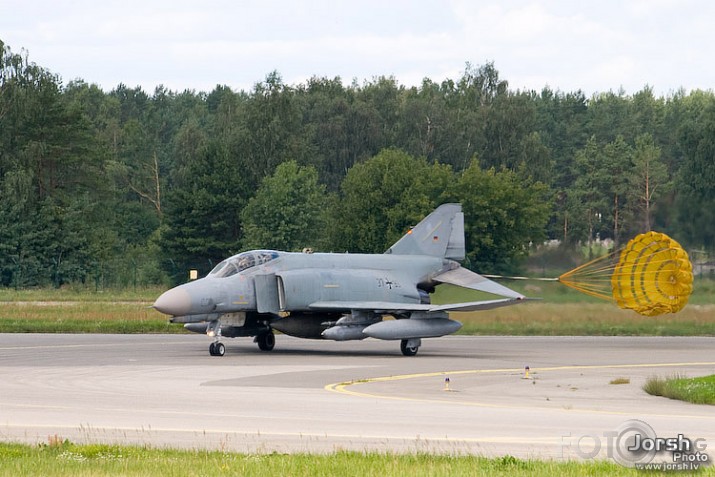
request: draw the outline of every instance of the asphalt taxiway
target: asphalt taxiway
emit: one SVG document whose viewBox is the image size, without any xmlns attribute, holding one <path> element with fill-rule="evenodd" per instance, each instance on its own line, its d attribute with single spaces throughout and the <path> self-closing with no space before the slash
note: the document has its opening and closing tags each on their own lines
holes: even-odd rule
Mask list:
<svg viewBox="0 0 715 477">
<path fill-rule="evenodd" d="M 309 341 L 278 335 L 273 352 L 262 352 L 248 339 L 226 339 L 226 356 L 209 357 L 207 339 L 197 335 L 114 335 L 0 334 L 0 440 L 39 443 L 53 436 L 79 443 L 99 442 L 150 445 L 156 447 L 210 448 L 246 452 L 331 452 L 337 450 L 408 452 L 418 451 L 567 459 L 587 456 L 625 422 L 635 418 L 648 424 L 660 437 L 683 435 L 715 448 L 715 414 L 713 406 L 697 405 L 647 395 L 641 388 L 648 377 L 680 375 L 691 377 L 715 373 L 715 337 L 449 337 L 424 340 L 417 357 L 402 357 L 398 343 L 368 339 L 360 342 Z M 606 456 L 605 444 L 597 455 Z"/>
</svg>

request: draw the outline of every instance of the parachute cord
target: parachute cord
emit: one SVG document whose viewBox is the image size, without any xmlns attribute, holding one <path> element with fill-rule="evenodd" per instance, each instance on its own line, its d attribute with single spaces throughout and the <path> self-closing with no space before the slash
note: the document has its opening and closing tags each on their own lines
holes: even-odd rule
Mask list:
<svg viewBox="0 0 715 477">
<path fill-rule="evenodd" d="M 558 281 L 558 278 L 536 278 L 532 277 L 514 276 L 491 275 L 481 275 L 487 278 L 517 280 L 522 280 L 545 281 Z"/>
<path fill-rule="evenodd" d="M 572 270 L 561 275 L 558 280 L 576 275 L 587 274 L 598 274 L 607 271 L 616 269 L 616 263 L 609 263 L 608 261 L 612 260 L 621 253 L 622 249 L 619 249 L 608 254 L 597 258 L 586 263 Z M 600 262 L 607 262 L 606 266 L 593 267 L 593 265 L 602 263 Z"/>
<path fill-rule="evenodd" d="M 489 275 L 481 275 L 486 278 L 495 279 L 520 280 L 551 282 L 560 282 L 585 294 L 595 297 L 611 301 L 614 301 L 610 291 L 610 279 L 607 280 L 608 284 L 608 288 L 606 290 L 602 285 L 600 286 L 596 284 L 588 284 L 584 282 L 579 282 L 577 286 L 574 282 L 565 282 L 560 279 L 562 278 L 541 278 L 517 276 Z"/>
</svg>

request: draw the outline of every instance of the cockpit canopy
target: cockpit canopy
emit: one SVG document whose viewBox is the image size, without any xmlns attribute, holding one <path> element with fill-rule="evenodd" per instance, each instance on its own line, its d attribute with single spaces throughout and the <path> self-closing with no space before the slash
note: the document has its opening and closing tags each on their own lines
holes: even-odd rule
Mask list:
<svg viewBox="0 0 715 477">
<path fill-rule="evenodd" d="M 279 253 L 274 251 L 257 250 L 259 251 L 248 251 L 231 257 L 219 263 L 209 274 L 210 277 L 223 278 L 231 276 L 253 267 L 264 264 L 279 257 Z"/>
</svg>

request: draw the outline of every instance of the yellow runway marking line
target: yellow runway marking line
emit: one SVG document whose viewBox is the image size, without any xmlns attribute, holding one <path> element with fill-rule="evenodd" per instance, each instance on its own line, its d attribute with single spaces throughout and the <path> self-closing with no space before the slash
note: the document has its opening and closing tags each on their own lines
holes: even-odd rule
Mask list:
<svg viewBox="0 0 715 477">
<path fill-rule="evenodd" d="M 460 401 L 440 399 L 429 399 L 378 394 L 361 392 L 348 389 L 348 387 L 375 383 L 396 381 L 423 378 L 461 375 L 494 374 L 502 373 L 517 374 L 521 375 L 523 370 L 519 368 L 499 368 L 493 369 L 446 371 L 377 377 L 345 382 L 329 384 L 323 388 L 327 391 L 359 397 L 401 401 L 446 404 L 454 404 L 466 406 L 513 409 L 534 409 L 534 406 L 524 406 L 486 403 L 473 401 Z M 649 363 L 627 364 L 556 366 L 530 369 L 532 373 L 555 371 L 570 371 L 602 369 L 655 368 L 694 366 L 715 366 L 715 362 L 685 362 L 683 363 Z M 617 415 L 633 415 L 631 412 L 608 411 L 589 409 L 560 409 L 566 412 L 581 412 Z M 676 415 L 669 414 L 662 417 L 686 417 L 715 419 L 715 416 L 690 415 Z M 648 414 L 656 416 L 658 414 Z"/>
</svg>

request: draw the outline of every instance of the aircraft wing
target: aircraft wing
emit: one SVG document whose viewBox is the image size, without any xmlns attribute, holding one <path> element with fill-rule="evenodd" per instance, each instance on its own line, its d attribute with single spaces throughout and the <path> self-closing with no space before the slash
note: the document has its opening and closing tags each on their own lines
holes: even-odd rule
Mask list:
<svg viewBox="0 0 715 477">
<path fill-rule="evenodd" d="M 390 312 L 391 311 L 431 311 L 434 305 L 427 304 L 409 303 L 369 301 L 320 301 L 309 304 L 309 308 L 316 310 L 355 310 L 378 311 Z"/>
<path fill-rule="evenodd" d="M 527 300 L 519 298 L 507 298 L 503 299 L 470 302 L 447 304 L 442 305 L 409 303 L 387 302 L 349 301 L 324 301 L 312 303 L 309 307 L 315 310 L 362 310 L 388 313 L 393 312 L 424 311 L 428 312 L 453 311 L 463 312 L 470 311 L 487 310 L 517 304 Z"/>
</svg>

